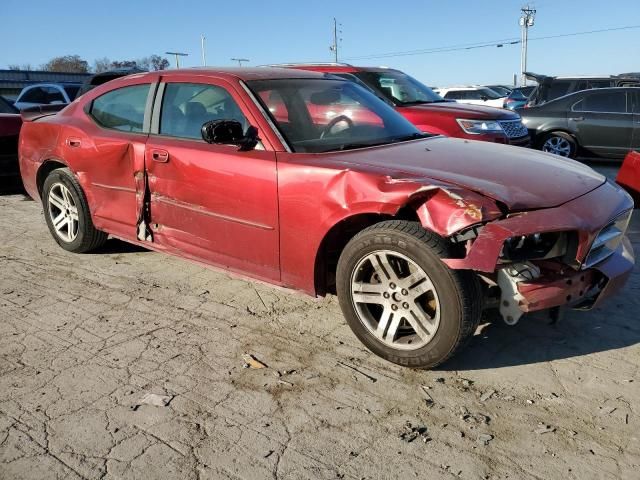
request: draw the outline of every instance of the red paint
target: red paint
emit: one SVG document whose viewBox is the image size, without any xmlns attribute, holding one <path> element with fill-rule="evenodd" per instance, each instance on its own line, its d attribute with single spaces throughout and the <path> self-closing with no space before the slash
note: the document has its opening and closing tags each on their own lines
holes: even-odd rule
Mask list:
<svg viewBox="0 0 640 480">
<path fill-rule="evenodd" d="M 576 162 L 525 149 L 439 137 L 347 151 L 316 154 L 289 153 L 242 84 L 242 80 L 291 77 L 291 69 L 242 69 L 220 71 L 200 69 L 146 73 L 114 80 L 87 93 L 58 114 L 25 123 L 21 132 L 20 161 L 24 184 L 30 195 L 38 200 L 37 171 L 50 160 L 66 164 L 77 177 L 86 193 L 96 227 L 126 240 L 138 244 L 136 224 L 142 203 L 145 166 L 150 188 L 150 220 L 153 242 L 143 242 L 147 247 L 196 260 L 313 294 L 322 289 L 317 283 L 318 268 L 323 262 L 323 240 L 349 221 L 367 218 L 371 222 L 409 211 L 425 226 L 446 238 L 471 226 L 483 227 L 464 258 L 443 260 L 451 267 L 494 273 L 503 241 L 511 236 L 538 232 L 572 230 L 579 232 L 578 262 L 584 258 L 596 233 L 619 213 L 631 207 L 630 198 L 592 170 Z M 162 81 L 216 84 L 227 88 L 251 124 L 256 126 L 265 149 L 242 152 L 233 147 L 156 135 L 119 132 L 98 127 L 85 113 L 85 106 L 103 93 L 122 86 Z M 620 252 L 596 267 L 616 289 L 622 285 L 631 268 Z M 296 72 L 296 76 L 321 77 L 315 72 Z"/>
<path fill-rule="evenodd" d="M 616 178 L 616 182 L 625 188 L 630 193 L 634 200 L 637 208 L 640 203 L 640 152 L 631 151 L 626 156 Z"/>
</svg>

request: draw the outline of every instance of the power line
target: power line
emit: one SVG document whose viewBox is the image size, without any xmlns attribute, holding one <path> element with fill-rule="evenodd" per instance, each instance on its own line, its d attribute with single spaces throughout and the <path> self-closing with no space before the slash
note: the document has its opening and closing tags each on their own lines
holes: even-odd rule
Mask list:
<svg viewBox="0 0 640 480">
<path fill-rule="evenodd" d="M 445 46 L 428 49 L 384 53 L 380 54 L 374 54 L 344 58 L 344 60 L 360 60 L 371 59 L 388 58 L 404 56 L 421 55 L 467 50 L 492 47 L 502 47 L 506 45 L 514 45 L 521 44 L 522 40 L 514 37 L 498 40 L 494 40 L 483 42 Z M 569 33 L 529 38 L 529 42 L 534 41 L 568 37 L 634 29 L 639 29 L 640 25 L 631 25 L 629 26 L 617 27 L 611 28 Z"/>
</svg>

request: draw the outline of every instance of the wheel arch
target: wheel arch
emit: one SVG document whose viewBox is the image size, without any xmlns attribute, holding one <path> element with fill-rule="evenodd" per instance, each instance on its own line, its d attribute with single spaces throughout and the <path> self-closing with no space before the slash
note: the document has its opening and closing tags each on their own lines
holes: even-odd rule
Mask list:
<svg viewBox="0 0 640 480">
<path fill-rule="evenodd" d="M 61 160 L 57 158 L 51 158 L 44 161 L 39 167 L 36 174 L 36 184 L 38 192 L 40 199 L 42 199 L 42 191 L 44 183 L 48 175 L 53 171 L 57 169 L 64 168 L 68 168 L 68 165 Z"/>
<path fill-rule="evenodd" d="M 541 148 L 542 144 L 550 134 L 559 133 L 563 133 L 570 136 L 575 142 L 578 147 L 580 147 L 579 143 L 576 136 L 574 132 L 573 132 L 567 128 L 561 127 L 556 128 L 548 128 L 536 134 L 537 147 Z"/>
</svg>

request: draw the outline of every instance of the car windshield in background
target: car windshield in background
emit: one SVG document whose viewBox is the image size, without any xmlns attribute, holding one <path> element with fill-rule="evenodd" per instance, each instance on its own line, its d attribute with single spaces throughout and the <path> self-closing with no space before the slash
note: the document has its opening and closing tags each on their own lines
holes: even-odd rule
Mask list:
<svg viewBox="0 0 640 480">
<path fill-rule="evenodd" d="M 503 96 L 491 89 L 484 87 L 482 88 L 478 88 L 478 89 L 483 97 L 484 96 L 488 97 L 488 99 L 496 99 L 503 98 Z"/>
<path fill-rule="evenodd" d="M 390 106 L 363 87 L 351 81 L 324 79 L 276 79 L 272 80 L 257 80 L 246 82 L 257 95 L 270 114 L 293 151 L 315 153 L 352 149 L 398 142 L 430 136 L 421 132 L 412 124 L 399 114 Z"/>
<path fill-rule="evenodd" d="M 80 86 L 74 86 L 66 85 L 63 87 L 68 96 L 70 101 L 73 101 L 76 97 L 80 88 Z"/>
<path fill-rule="evenodd" d="M 354 73 L 354 75 L 375 91 L 379 92 L 396 105 L 403 106 L 414 104 L 418 104 L 440 102 L 446 102 L 443 98 L 428 87 L 407 74 L 396 71 L 373 72 L 371 71 L 363 71 Z"/>
<path fill-rule="evenodd" d="M 14 107 L 6 100 L 2 97 L 0 97 L 0 113 L 8 113 L 12 114 L 14 113 L 18 113 L 18 110 Z"/>
</svg>

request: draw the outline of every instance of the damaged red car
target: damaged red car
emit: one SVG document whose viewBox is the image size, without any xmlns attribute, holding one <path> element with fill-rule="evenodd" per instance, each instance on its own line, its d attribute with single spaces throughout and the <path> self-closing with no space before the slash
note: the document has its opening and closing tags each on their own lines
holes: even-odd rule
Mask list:
<svg viewBox="0 0 640 480">
<path fill-rule="evenodd" d="M 374 353 L 399 365 L 433 368 L 453 355 L 475 331 L 484 309 L 494 309 L 511 325 L 527 312 L 565 306 L 588 309 L 620 289 L 633 269 L 634 257 L 625 232 L 634 204 L 627 193 L 586 166 L 528 149 L 424 134 L 387 104 L 356 83 L 326 74 L 286 69 L 181 69 L 132 75 L 95 88 L 55 115 L 25 113 L 19 148 L 21 174 L 28 193 L 43 204 L 46 222 L 56 243 L 71 252 L 88 252 L 102 245 L 109 235 L 155 250 L 178 255 L 313 295 L 337 294 L 346 320 L 357 337 Z M 340 116 L 321 114 L 340 108 Z"/>
</svg>

